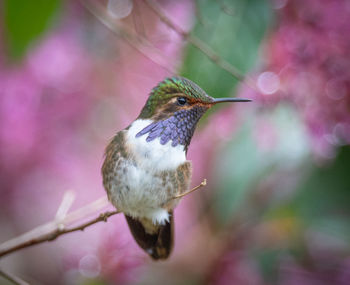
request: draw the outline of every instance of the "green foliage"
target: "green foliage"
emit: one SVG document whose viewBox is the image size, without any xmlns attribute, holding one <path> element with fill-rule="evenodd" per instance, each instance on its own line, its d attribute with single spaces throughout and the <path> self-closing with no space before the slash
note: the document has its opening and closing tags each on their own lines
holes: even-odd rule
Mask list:
<svg viewBox="0 0 350 285">
<path fill-rule="evenodd" d="M 348 179 L 348 171 L 350 167 L 350 147 L 346 146 L 341 148 L 336 160 L 329 165 L 320 167 L 313 165 L 310 171 L 305 178 L 295 190 L 295 195 L 281 205 L 271 202 L 270 208 L 266 209 L 259 223 L 264 224 L 274 222 L 275 226 L 278 225 L 279 232 L 286 227 L 286 213 L 289 221 L 294 220 L 294 224 L 289 224 L 289 232 L 284 236 L 286 243 L 276 243 L 271 245 L 267 248 L 257 248 L 253 246 L 253 254 L 256 258 L 261 272 L 266 281 L 273 282 L 277 275 L 277 261 L 287 255 L 292 256 L 300 264 L 306 261 L 310 262 L 310 242 L 321 251 L 328 251 L 329 253 L 333 250 L 347 254 L 350 250 L 350 227 L 349 220 L 350 210 L 349 206 L 350 202 L 350 179 Z M 336 259 L 333 255 L 334 259 L 330 261 L 333 267 Z M 312 237 L 320 240 L 314 244 Z M 328 261 L 322 261 L 324 267 Z M 291 233 L 296 234 L 291 237 Z"/>
<path fill-rule="evenodd" d="M 276 284 L 277 279 L 278 275 L 278 264 L 279 260 L 278 260 L 280 255 L 284 253 L 279 250 L 263 250 L 259 252 L 258 252 L 255 257 L 257 261 L 260 270 L 263 278 L 270 284 Z"/>
<path fill-rule="evenodd" d="M 256 187 L 270 176 L 274 174 L 278 171 L 284 172 L 299 166 L 303 163 L 309 151 L 309 146 L 306 142 L 306 132 L 303 127 L 303 123 L 298 117 L 296 112 L 288 106 L 281 105 L 277 109 L 264 113 L 260 113 L 258 117 L 251 113 L 246 115 L 246 122 L 241 126 L 240 130 L 219 157 L 216 163 L 217 176 L 219 180 L 219 188 L 215 192 L 216 196 L 214 205 L 220 221 L 224 223 L 229 221 L 241 210 L 246 209 L 247 198 L 252 190 L 257 191 Z M 272 134 L 258 130 L 262 128 L 261 123 L 270 130 Z M 270 146 L 264 146 L 264 139 L 270 139 Z M 275 138 L 268 138 L 274 134 Z M 259 138 L 261 134 L 264 138 Z"/>
<path fill-rule="evenodd" d="M 348 221 L 350 214 L 350 181 L 349 177 L 350 161 L 350 146 L 345 146 L 341 148 L 336 160 L 332 164 L 325 167 L 315 168 L 314 170 L 305 182 L 299 186 L 298 193 L 294 202 L 305 224 L 313 227 L 318 230 L 328 233 L 336 233 L 337 236 L 346 238 L 350 242 L 350 225 Z"/>
<path fill-rule="evenodd" d="M 4 8 L 4 16 L 3 18 L 5 30 L 5 41 L 6 39 L 9 54 L 12 58 L 17 59 L 21 58 L 26 52 L 30 45 L 36 41 L 44 32 L 46 30 L 56 14 L 60 6 L 60 0 L 41 0 L 33 1 L 5 0 L 3 4 Z"/>
<path fill-rule="evenodd" d="M 268 3 L 270 1 L 260 0 L 244 0 L 226 1 L 226 5 L 235 13 L 232 16 L 224 12 L 218 2 L 213 0 L 206 0 L 204 1 L 197 1 L 198 5 L 197 10 L 203 19 L 202 23 L 198 20 L 192 34 L 198 37 L 217 52 L 217 54 L 230 63 L 243 73 L 246 73 L 254 64 L 257 58 L 258 48 L 271 20 L 272 13 Z M 217 97 L 222 97 L 229 96 L 233 89 L 237 85 L 237 80 L 230 74 L 223 70 L 207 58 L 203 53 L 193 46 L 189 45 L 186 54 L 182 71 L 182 75 L 194 81 L 206 91 L 210 96 Z"/>
</svg>

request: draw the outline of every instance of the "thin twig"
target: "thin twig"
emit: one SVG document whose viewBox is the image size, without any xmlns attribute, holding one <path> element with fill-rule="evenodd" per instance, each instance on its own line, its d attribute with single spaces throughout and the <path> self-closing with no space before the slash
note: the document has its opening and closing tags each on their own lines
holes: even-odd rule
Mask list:
<svg viewBox="0 0 350 285">
<path fill-rule="evenodd" d="M 21 235 L 0 244 L 0 257 L 4 256 L 15 251 L 47 241 L 53 240 L 54 239 L 66 232 L 71 232 L 72 228 L 67 228 L 73 225 L 86 218 L 106 208 L 109 204 L 107 197 L 102 197 L 89 204 L 86 205 L 66 215 L 64 219 L 58 222 L 54 220 L 47 223 L 39 226 Z M 84 228 L 86 227 L 85 222 L 79 226 Z M 103 221 L 106 218 L 102 218 Z M 92 220 L 95 221 L 96 219 Z"/>
<path fill-rule="evenodd" d="M 90 226 L 102 221 L 106 222 L 108 218 L 119 213 L 118 211 L 105 212 L 99 215 L 95 218 L 81 223 L 75 226 L 70 226 L 74 223 L 86 218 L 98 210 L 107 206 L 108 202 L 106 197 L 103 197 L 95 201 L 66 215 L 66 216 L 59 224 L 55 221 L 51 221 L 15 238 L 0 244 L 0 257 L 1 257 L 19 250 L 42 243 L 55 240 L 60 236 L 66 234 L 77 231 L 81 231 Z M 173 197 L 173 199 L 179 198 L 185 196 L 206 185 L 206 179 L 201 184 L 195 187 L 191 190 L 180 195 Z"/>
<path fill-rule="evenodd" d="M 61 221 L 65 218 L 75 199 L 75 194 L 71 189 L 70 191 L 66 191 L 63 196 L 61 204 L 58 209 L 55 216 L 55 220 L 59 222 L 60 221 Z"/>
<path fill-rule="evenodd" d="M 109 17 L 102 5 L 97 2 L 85 1 L 81 0 L 80 3 L 94 16 L 105 26 L 115 34 L 123 39 L 142 54 L 155 63 L 160 66 L 171 74 L 176 74 L 176 68 L 170 66 L 166 56 L 158 49 L 153 46 L 145 37 L 135 34 L 131 29 Z M 145 2 L 158 16 L 160 20 L 195 47 L 211 60 L 216 65 L 230 74 L 239 81 L 241 81 L 254 90 L 258 90 L 257 89 L 253 80 L 247 76 L 245 76 L 235 67 L 227 61 L 225 60 L 203 41 L 180 28 L 169 19 L 154 2 L 150 0 L 146 0 Z"/>
<path fill-rule="evenodd" d="M 21 249 L 39 244 L 44 242 L 51 241 L 55 240 L 55 239 L 64 234 L 65 234 L 77 231 L 82 231 L 87 227 L 102 221 L 106 222 L 109 217 L 116 214 L 121 213 L 117 211 L 112 211 L 114 212 L 106 212 L 101 214 L 96 218 L 90 221 L 84 223 L 78 226 L 66 229 L 60 225 L 53 231 L 49 233 L 42 235 L 27 241 L 21 243 L 16 245 L 16 246 L 6 250 L 2 251 L 0 251 L 0 257 L 1 257 L 10 253 Z"/>
<path fill-rule="evenodd" d="M 150 0 L 145 0 L 145 2 L 148 6 L 160 19 L 164 23 L 170 28 L 174 30 L 178 34 L 185 40 L 186 40 L 195 47 L 199 50 L 205 55 L 214 63 L 221 68 L 226 71 L 238 80 L 243 82 L 247 84 L 251 89 L 257 90 L 254 81 L 248 77 L 243 75 L 239 70 L 227 61 L 223 59 L 220 55 L 216 53 L 213 49 L 200 39 L 193 35 L 185 31 L 170 20 L 162 11 L 154 1 Z"/>
<path fill-rule="evenodd" d="M 202 184 L 200 184 L 192 189 L 186 192 L 173 197 L 172 199 L 175 199 L 183 197 L 195 191 L 204 186 L 206 186 L 207 182 L 205 178 L 201 183 Z"/>
<path fill-rule="evenodd" d="M 4 271 L 5 270 L 0 269 L 0 276 L 1 276 L 5 279 L 16 285 L 28 285 L 30 284 L 20 278 L 14 275 Z"/>
<path fill-rule="evenodd" d="M 126 41 L 130 45 L 146 57 L 173 75 L 175 72 L 175 68 L 170 66 L 168 58 L 158 49 L 153 46 L 146 38 L 133 32 L 130 28 L 118 21 L 109 16 L 109 15 L 101 4 L 98 4 L 98 1 L 88 1 L 80 0 L 80 2 L 84 8 L 88 11 L 106 27 L 116 35 Z"/>
<path fill-rule="evenodd" d="M 146 0 L 145 3 L 155 12 L 162 22 L 172 29 L 184 39 L 186 40 L 201 51 L 204 54 L 212 61 L 228 72 L 232 75 L 237 79 L 243 81 L 245 76 L 238 70 L 233 66 L 224 60 L 207 45 L 203 41 L 196 37 L 185 31 L 170 20 L 152 0 Z"/>
</svg>

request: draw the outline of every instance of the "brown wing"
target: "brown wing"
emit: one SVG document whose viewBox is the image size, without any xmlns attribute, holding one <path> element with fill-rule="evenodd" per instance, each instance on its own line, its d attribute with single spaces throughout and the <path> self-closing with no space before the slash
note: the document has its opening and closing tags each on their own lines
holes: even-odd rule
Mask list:
<svg viewBox="0 0 350 285">
<path fill-rule="evenodd" d="M 165 225 L 154 225 L 151 220 L 145 218 L 141 219 L 136 219 L 129 216 L 125 215 L 127 221 L 131 232 L 135 240 L 139 246 L 143 249 L 155 260 L 164 259 L 168 258 L 172 250 L 173 246 L 173 238 L 174 220 L 173 213 L 169 211 L 169 222 L 166 222 Z"/>
<path fill-rule="evenodd" d="M 118 167 L 118 163 L 120 163 L 123 159 L 127 158 L 127 154 L 125 146 L 124 130 L 116 134 L 107 147 L 105 153 L 105 159 L 102 168 L 103 185 L 109 196 L 110 194 L 109 192 L 111 188 L 111 185 L 119 175 L 122 175 L 122 173 L 116 171 Z"/>
<path fill-rule="evenodd" d="M 178 188 L 178 192 L 175 194 L 177 195 L 181 194 L 189 190 L 190 185 L 191 181 L 192 170 L 192 166 L 190 161 L 186 161 L 186 162 L 182 164 L 177 168 L 176 172 L 176 176 Z"/>
</svg>

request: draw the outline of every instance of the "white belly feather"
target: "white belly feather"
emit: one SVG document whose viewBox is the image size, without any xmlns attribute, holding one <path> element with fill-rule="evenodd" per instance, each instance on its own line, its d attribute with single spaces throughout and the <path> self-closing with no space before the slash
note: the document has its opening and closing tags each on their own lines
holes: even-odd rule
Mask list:
<svg viewBox="0 0 350 285">
<path fill-rule="evenodd" d="M 147 134 L 136 138 L 136 134 L 153 122 L 150 120 L 139 119 L 134 122 L 126 132 L 126 145 L 135 158 L 136 164 L 132 161 L 125 159 L 120 167 L 124 169 L 122 177 L 123 181 L 119 181 L 119 186 L 124 185 L 119 189 L 115 189 L 110 197 L 118 209 L 134 217 L 145 217 L 152 219 L 153 223 L 163 224 L 169 219 L 169 215 L 166 209 L 161 208 L 160 201 L 168 199 L 166 196 L 166 191 L 159 191 L 164 188 L 163 181 L 160 177 L 154 175 L 162 171 L 169 171 L 176 170 L 178 166 L 186 162 L 185 150 L 183 145 L 171 146 L 171 140 L 164 145 L 160 145 L 160 138 L 156 138 L 150 142 L 146 142 Z"/>
</svg>

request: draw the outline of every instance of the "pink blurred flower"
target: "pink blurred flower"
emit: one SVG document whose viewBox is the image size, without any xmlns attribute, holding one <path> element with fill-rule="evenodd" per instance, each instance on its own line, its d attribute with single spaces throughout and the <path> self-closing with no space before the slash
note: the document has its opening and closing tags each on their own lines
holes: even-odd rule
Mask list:
<svg viewBox="0 0 350 285">
<path fill-rule="evenodd" d="M 7 236 L 2 233 L 1 239 L 6 239 L 53 219 L 65 190 L 70 189 L 77 194 L 72 210 L 84 205 L 105 194 L 102 185 L 100 171 L 104 149 L 109 139 L 118 131 L 124 128 L 136 118 L 150 91 L 159 81 L 170 75 L 164 68 L 154 63 L 135 49 L 109 34 L 102 34 L 103 45 L 110 47 L 100 54 L 100 43 L 97 51 L 86 49 L 89 43 L 102 35 L 83 35 L 89 32 L 82 14 L 70 11 L 71 6 L 67 3 L 67 11 L 61 26 L 51 31 L 36 48 L 32 49 L 22 63 L 12 68 L 0 66 L 0 178 L 2 185 L 0 191 L 2 212 L 7 212 L 6 228 L 10 229 L 11 235 Z M 41 280 L 52 279 L 58 282 L 76 283 L 79 278 L 97 278 L 101 275 L 114 282 L 126 282 L 139 277 L 136 273 L 149 258 L 136 246 L 121 214 L 105 224 L 98 225 L 83 233 L 63 237 L 50 245 L 50 249 L 38 248 L 29 253 L 30 259 L 39 260 L 50 257 L 53 263 L 60 264 L 56 270 L 48 264 L 33 262 L 28 267 L 26 258 L 20 259 L 24 274 L 32 275 Z M 183 40 L 168 28 L 142 3 L 138 2 L 144 15 L 142 25 L 149 35 L 151 40 L 165 55 L 167 65 L 172 66 L 181 59 Z M 164 10 L 169 11 L 177 24 L 186 29 L 190 28 L 193 5 L 188 1 L 175 2 L 162 2 Z M 99 26 L 99 22 L 92 19 L 89 24 Z M 134 28 L 134 24 L 126 19 L 125 24 Z M 28 253 L 24 251 L 20 255 L 28 258 Z"/>
<path fill-rule="evenodd" d="M 290 102 L 298 109 L 309 129 L 315 154 L 322 158 L 333 158 L 336 146 L 350 143 L 350 117 L 349 113 L 350 97 L 350 27 L 347 20 L 350 16 L 350 6 L 347 0 L 336 1 L 326 0 L 320 5 L 319 1 L 302 1 L 290 0 L 279 12 L 279 24 L 276 31 L 272 32 L 266 45 L 266 49 L 268 54 L 266 70 L 271 74 L 275 74 L 275 79 L 263 77 L 266 72 L 259 75 L 257 81 L 261 94 L 251 94 L 255 99 L 266 104 L 275 104 L 281 100 Z M 276 92 L 265 92 L 272 90 Z M 276 85 L 278 80 L 280 85 Z"/>
<path fill-rule="evenodd" d="M 231 251 L 221 258 L 214 268 L 213 272 L 213 276 L 210 276 L 211 280 L 210 284 L 220 285 L 233 284 L 252 284 L 256 285 L 260 284 L 264 284 L 257 267 L 255 263 L 246 256 L 245 257 L 243 252 L 235 251 Z"/>
</svg>

